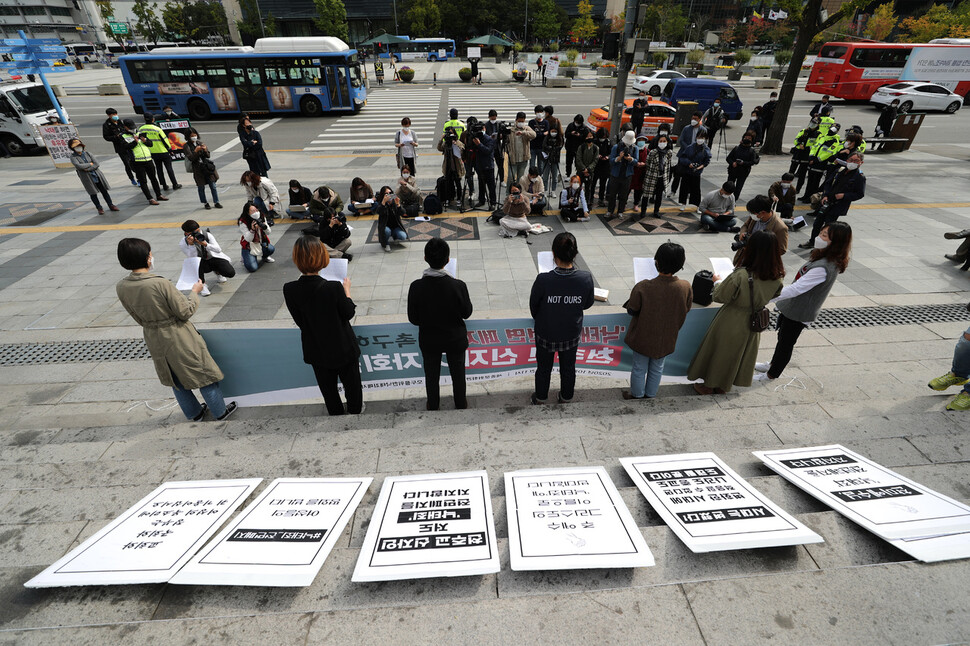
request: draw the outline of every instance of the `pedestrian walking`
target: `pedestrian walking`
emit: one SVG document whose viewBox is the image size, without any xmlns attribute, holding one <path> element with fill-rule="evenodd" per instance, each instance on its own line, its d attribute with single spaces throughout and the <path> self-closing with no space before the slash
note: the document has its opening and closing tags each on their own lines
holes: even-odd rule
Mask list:
<svg viewBox="0 0 970 646">
<path fill-rule="evenodd" d="M 105 200 L 108 207 L 111 211 L 121 211 L 114 203 L 108 191 L 110 187 L 104 175 L 100 170 L 100 163 L 92 153 L 86 151 L 83 142 L 76 137 L 68 141 L 68 146 L 72 152 L 70 160 L 76 171 L 82 185 L 89 195 L 99 215 L 104 215 L 104 210 L 98 198 L 99 193 Z"/>
<path fill-rule="evenodd" d="M 121 266 L 132 273 L 116 284 L 116 294 L 124 308 L 143 329 L 144 338 L 161 385 L 172 387 L 176 399 L 185 417 L 191 421 L 200 422 L 209 410 L 216 420 L 225 420 L 236 408 L 236 401 L 226 404 L 219 384 L 224 375 L 210 354 L 202 337 L 189 320 L 197 310 L 200 302 L 198 295 L 205 286 L 200 279 L 193 285 L 188 296 L 183 295 L 168 279 L 152 273 L 154 265 L 150 244 L 138 238 L 125 238 L 118 242 L 117 256 Z M 193 392 L 196 388 L 200 390 L 205 403 L 200 405 Z"/>
<path fill-rule="evenodd" d="M 205 209 L 209 210 L 211 207 L 206 198 L 205 188 L 209 188 L 215 208 L 219 209 L 223 208 L 220 202 L 216 183 L 220 178 L 215 164 L 211 159 L 211 154 L 206 144 L 201 140 L 198 131 L 193 127 L 189 127 L 190 136 L 185 146 L 185 154 L 192 166 L 193 178 L 197 187 L 199 198 Z"/>
<path fill-rule="evenodd" d="M 440 387 L 441 358 L 444 354 L 452 382 L 455 409 L 467 409 L 465 370 L 466 350 L 469 344 L 465 322 L 473 313 L 473 306 L 465 283 L 449 274 L 444 268 L 448 264 L 450 253 L 449 244 L 437 237 L 432 237 L 424 247 L 424 259 L 430 268 L 424 270 L 421 278 L 411 283 L 408 295 L 408 321 L 418 327 L 427 401 L 426 410 L 438 410 L 440 406 Z"/>
</svg>

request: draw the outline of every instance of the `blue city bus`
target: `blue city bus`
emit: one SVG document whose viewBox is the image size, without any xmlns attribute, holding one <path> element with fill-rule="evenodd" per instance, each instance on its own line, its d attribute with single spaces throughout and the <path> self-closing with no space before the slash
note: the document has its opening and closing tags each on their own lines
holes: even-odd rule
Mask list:
<svg viewBox="0 0 970 646">
<path fill-rule="evenodd" d="M 366 103 L 366 92 L 356 51 L 337 38 L 269 38 L 257 40 L 255 47 L 158 48 L 150 52 L 123 56 L 119 60 L 122 74 L 136 113 L 159 113 L 164 105 L 170 105 L 178 113 L 194 120 L 205 120 L 217 115 L 298 113 L 310 117 L 332 112 L 356 113 Z"/>
<path fill-rule="evenodd" d="M 393 55 L 397 62 L 418 60 L 439 61 L 454 57 L 456 52 L 454 40 L 441 38 L 419 38 L 411 39 L 405 35 L 401 38 L 409 38 L 408 42 L 388 45 L 389 52 L 385 50 L 379 53 L 379 57 L 386 58 Z"/>
</svg>

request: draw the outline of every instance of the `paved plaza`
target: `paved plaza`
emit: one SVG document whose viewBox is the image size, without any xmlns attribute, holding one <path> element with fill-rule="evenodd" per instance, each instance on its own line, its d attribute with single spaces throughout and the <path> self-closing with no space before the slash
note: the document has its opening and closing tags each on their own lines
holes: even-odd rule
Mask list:
<svg viewBox="0 0 970 646">
<path fill-rule="evenodd" d="M 293 328 L 280 288 L 298 275 L 288 253 L 305 222 L 282 221 L 273 229 L 278 261 L 250 275 L 242 268 L 235 221 L 245 197 L 237 179 L 245 169 L 232 120 L 196 124 L 216 154 L 224 211 L 203 211 L 190 177 L 176 164 L 183 185 L 163 206 L 148 206 L 99 135 L 105 106 L 129 111 L 129 97 L 68 96 L 64 101 L 110 181 L 119 212 L 98 216 L 72 170 L 55 170 L 45 155 L 0 160 L 0 644 L 228 643 L 333 644 L 542 644 L 619 643 L 696 644 L 946 644 L 970 642 L 969 560 L 922 564 L 840 516 L 768 470 L 750 451 L 839 443 L 963 503 L 970 502 L 970 414 L 943 410 L 951 395 L 931 391 L 925 383 L 949 370 L 954 344 L 969 322 L 970 276 L 942 256 L 958 246 L 942 234 L 970 226 L 968 113 L 931 116 L 910 152 L 866 155 L 867 196 L 846 217 L 855 235 L 851 264 L 826 302 L 827 323 L 803 333 L 784 379 L 705 399 L 683 384 L 664 384 L 654 402 L 626 402 L 619 396 L 625 381 L 581 376 L 572 405 L 529 406 L 530 376 L 469 384 L 469 410 L 454 411 L 448 387 L 439 412 L 425 412 L 423 389 L 366 391 L 364 415 L 328 419 L 321 400 L 241 409 L 225 422 L 187 423 L 147 359 L 129 359 L 120 348 L 143 334 L 118 303 L 113 285 L 126 274 L 114 258 L 118 238 L 137 235 L 151 242 L 157 273 L 176 280 L 182 265 L 179 224 L 189 217 L 212 229 L 239 273 L 203 299 L 193 322 L 200 328 Z M 27 589 L 22 585 L 167 480 L 373 475 L 375 482 L 311 587 L 283 588 L 154 585 Z M 554 231 L 528 239 L 501 239 L 484 211 L 446 212 L 427 223 L 409 222 L 412 241 L 385 253 L 374 239 L 372 218 L 347 218 L 353 228 L 350 271 L 357 324 L 405 322 L 407 287 L 424 269 L 422 240 L 436 234 L 448 239 L 479 318 L 526 317 L 538 252 L 548 250 L 556 231 L 569 230 L 579 239 L 580 263 L 611 296 L 591 313 L 618 313 L 633 284 L 633 257 L 651 257 L 660 243 L 673 239 L 687 249 L 686 279 L 729 250 L 731 236 L 696 233 L 692 226 L 617 227 L 597 216 L 583 224 L 536 218 Z M 368 106 L 356 117 L 258 120 L 281 193 L 291 177 L 312 188 L 327 183 L 346 195 L 352 178 L 361 176 L 376 189 L 397 179 L 389 117 L 411 116 L 420 139 L 418 186 L 430 190 L 441 169 L 434 143 L 450 106 L 480 117 L 492 106 L 505 118 L 550 102 L 564 120 L 607 102 L 605 91 L 586 88 L 555 90 L 499 82 L 499 70 L 484 87 L 431 81 L 423 69 L 418 84 L 371 88 Z M 495 575 L 358 584 L 350 579 L 384 476 L 472 470 L 488 471 L 503 570 Z M 513 469 L 601 464 L 608 470 L 656 559 L 655 567 L 530 573 L 510 571 L 503 472 Z M 692 554 L 645 501 L 618 461 L 620 457 L 713 451 L 759 490 L 826 540 L 815 545 Z M 788 157 L 764 157 L 747 182 L 742 201 L 764 191 L 788 169 Z M 858 122 L 870 134 L 877 114 L 866 106 L 836 104 L 842 127 Z M 806 228 L 794 233 L 784 259 L 788 283 L 808 255 L 795 247 L 809 238 Z M 797 91 L 786 140 L 796 134 L 816 97 Z M 709 191 L 726 179 L 722 149 L 701 186 Z M 745 107 L 765 101 L 767 93 L 741 84 Z M 763 333 L 759 358 L 770 358 L 776 335 Z M 683 215 L 669 202 L 662 215 L 673 223 Z"/>
</svg>

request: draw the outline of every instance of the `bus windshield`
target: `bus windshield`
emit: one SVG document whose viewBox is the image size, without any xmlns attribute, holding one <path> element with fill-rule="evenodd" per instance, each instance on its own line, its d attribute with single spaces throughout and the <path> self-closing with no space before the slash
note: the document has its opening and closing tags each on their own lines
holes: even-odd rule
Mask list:
<svg viewBox="0 0 970 646">
<path fill-rule="evenodd" d="M 31 86 L 33 87 L 21 88 L 7 91 L 7 95 L 19 106 L 24 114 L 31 114 L 50 111 L 56 109 L 43 86 Z"/>
</svg>

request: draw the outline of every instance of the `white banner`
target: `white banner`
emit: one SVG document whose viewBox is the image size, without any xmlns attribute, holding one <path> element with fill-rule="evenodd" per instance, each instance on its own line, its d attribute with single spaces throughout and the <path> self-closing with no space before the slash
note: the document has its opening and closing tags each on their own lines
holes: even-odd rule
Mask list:
<svg viewBox="0 0 970 646">
<path fill-rule="evenodd" d="M 914 47 L 899 78 L 904 80 L 930 82 L 970 80 L 970 47 L 934 46 Z"/>
<path fill-rule="evenodd" d="M 654 565 L 654 559 L 636 524 L 605 469 L 600 467 L 525 470 L 505 473 L 505 480 L 511 569 L 515 571 L 538 570 L 642 567 Z"/>
<path fill-rule="evenodd" d="M 281 478 L 273 481 L 257 500 L 240 513 L 233 523 L 183 568 L 170 582 L 176 584 L 296 587 L 311 585 L 373 480 L 369 477 L 357 478 Z"/>
<path fill-rule="evenodd" d="M 712 452 L 645 457 L 621 458 L 620 462 L 643 495 L 676 535 L 694 552 L 705 552 L 781 546 L 823 542 L 822 538 L 777 506 L 740 477 Z"/>
<path fill-rule="evenodd" d="M 77 129 L 73 123 L 67 124 L 45 124 L 36 126 L 43 140 L 49 154 L 56 168 L 74 168 L 70 160 L 72 152 L 68 147 L 69 140 L 78 137 Z"/>
<path fill-rule="evenodd" d="M 495 535 L 487 473 L 483 471 L 388 477 L 384 481 L 352 578 L 354 582 L 380 581 L 435 577 L 477 575 L 498 572 L 500 568 Z"/>
<path fill-rule="evenodd" d="M 160 583 L 169 581 L 238 506 L 245 501 L 262 479 L 250 479 L 173 482 L 164 483 L 114 521 L 25 584 L 28 588 L 90 585 Z"/>
<path fill-rule="evenodd" d="M 545 78 L 555 78 L 558 76 L 558 72 L 560 65 L 560 61 L 553 59 L 549 59 L 545 64 Z"/>
<path fill-rule="evenodd" d="M 871 461 L 840 445 L 752 452 L 771 469 L 814 497 L 873 533 L 887 540 L 925 537 L 970 531 L 970 507 L 921 485 Z"/>
</svg>

